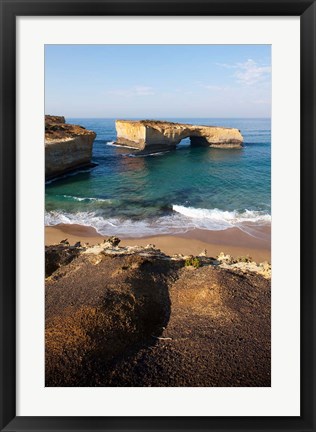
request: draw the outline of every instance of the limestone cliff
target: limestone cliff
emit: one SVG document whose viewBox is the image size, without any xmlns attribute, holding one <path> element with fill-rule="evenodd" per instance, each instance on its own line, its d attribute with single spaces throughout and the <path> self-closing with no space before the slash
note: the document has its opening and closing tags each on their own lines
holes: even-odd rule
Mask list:
<svg viewBox="0 0 316 432">
<path fill-rule="evenodd" d="M 46 115 L 45 118 L 45 175 L 46 179 L 50 179 L 78 168 L 91 166 L 92 147 L 96 134 L 92 131 L 87 130 L 82 126 L 66 124 L 64 117 Z"/>
<path fill-rule="evenodd" d="M 242 146 L 243 138 L 239 130 L 234 128 L 228 128 L 212 126 L 206 126 L 176 123 L 171 122 L 148 120 L 135 121 L 121 120 L 116 120 L 117 144 L 134 147 L 143 151 L 159 151 L 174 148 L 183 139 L 189 137 L 192 144 L 207 145 L 211 147 L 226 148 L 238 148 Z"/>
</svg>

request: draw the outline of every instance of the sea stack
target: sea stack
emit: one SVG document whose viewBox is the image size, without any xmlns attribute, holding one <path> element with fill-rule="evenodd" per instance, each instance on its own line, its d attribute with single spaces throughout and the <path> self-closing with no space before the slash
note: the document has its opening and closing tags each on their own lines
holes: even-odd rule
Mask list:
<svg viewBox="0 0 316 432">
<path fill-rule="evenodd" d="M 79 168 L 84 168 L 95 165 L 91 163 L 93 142 L 96 136 L 95 132 L 88 130 L 83 127 L 78 125 L 66 124 L 63 116 L 55 116 L 45 115 L 45 174 L 46 180 L 50 179 L 69 172 Z"/>
<path fill-rule="evenodd" d="M 168 150 L 176 147 L 182 139 L 189 137 L 192 145 L 196 144 L 219 148 L 241 148 L 243 141 L 243 137 L 238 129 L 213 126 L 206 126 L 186 124 L 163 121 L 149 120 L 132 121 L 126 120 L 116 120 L 117 144 L 133 147 L 144 152 L 154 152 Z"/>
</svg>

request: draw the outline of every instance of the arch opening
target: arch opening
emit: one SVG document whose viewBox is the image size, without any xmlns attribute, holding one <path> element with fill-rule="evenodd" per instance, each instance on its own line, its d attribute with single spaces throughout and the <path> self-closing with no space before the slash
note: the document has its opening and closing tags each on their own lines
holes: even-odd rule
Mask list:
<svg viewBox="0 0 316 432">
<path fill-rule="evenodd" d="M 191 146 L 191 141 L 189 136 L 182 138 L 180 142 L 176 145 L 176 148 L 186 148 Z"/>
<path fill-rule="evenodd" d="M 209 146 L 210 144 L 206 139 L 205 137 L 194 135 L 189 135 L 187 136 L 182 138 L 180 142 L 178 143 L 176 147 L 179 148 L 183 148 L 191 146 Z"/>
<path fill-rule="evenodd" d="M 201 136 L 196 136 L 192 135 L 194 136 L 190 136 L 190 139 L 191 145 L 200 146 L 210 146 L 210 144 L 205 137 Z"/>
</svg>

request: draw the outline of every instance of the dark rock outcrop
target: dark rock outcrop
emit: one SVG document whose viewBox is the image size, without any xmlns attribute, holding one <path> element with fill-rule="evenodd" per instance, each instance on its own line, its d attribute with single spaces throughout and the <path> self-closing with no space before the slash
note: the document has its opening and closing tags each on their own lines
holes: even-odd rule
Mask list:
<svg viewBox="0 0 316 432">
<path fill-rule="evenodd" d="M 101 254 L 97 256 L 89 255 L 82 255 L 64 267 L 60 267 L 46 282 L 46 386 L 89 386 L 104 385 L 104 374 L 108 373 L 116 359 L 136 350 L 144 344 L 151 344 L 151 334 L 160 334 L 168 321 L 170 312 L 170 303 L 168 291 L 168 281 L 174 272 L 166 261 L 160 260 L 153 261 L 141 256 L 126 256 L 112 257 Z"/>
<path fill-rule="evenodd" d="M 84 168 L 95 165 L 91 163 L 93 142 L 96 136 L 95 132 L 90 131 L 79 125 L 66 124 L 64 117 L 45 115 L 45 176 L 47 180 L 69 172 L 79 168 Z"/>
<path fill-rule="evenodd" d="M 80 254 L 80 249 L 77 247 L 73 247 L 63 244 L 45 247 L 45 276 L 48 277 L 58 269 L 63 266 L 68 264 L 75 258 Z"/>
<path fill-rule="evenodd" d="M 46 386 L 271 386 L 270 280 L 259 274 L 261 268 L 235 267 L 236 263 L 229 265 L 213 258 L 198 257 L 199 267 L 187 266 L 188 258 L 180 256 L 168 257 L 152 246 L 119 248 L 113 238 L 115 245 L 110 240 L 91 248 L 62 245 L 46 247 L 46 262 L 50 275 L 46 280 Z M 58 268 L 51 273 L 53 267 Z"/>
</svg>

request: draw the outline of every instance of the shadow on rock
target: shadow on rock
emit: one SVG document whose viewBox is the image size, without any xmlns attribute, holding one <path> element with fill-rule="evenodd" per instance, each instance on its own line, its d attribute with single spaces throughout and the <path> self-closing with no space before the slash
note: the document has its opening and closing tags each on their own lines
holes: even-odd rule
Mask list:
<svg viewBox="0 0 316 432">
<path fill-rule="evenodd" d="M 206 266 L 197 269 L 185 268 L 179 271 L 178 278 L 169 290 L 171 305 L 171 315 L 167 326 L 157 344 L 149 348 L 144 346 L 133 355 L 116 363 L 116 367 L 107 383 L 112 386 L 153 387 L 271 387 L 271 316 L 270 281 L 257 274 L 232 271 L 212 266 Z"/>
<path fill-rule="evenodd" d="M 111 374 L 112 366 L 117 360 L 137 351 L 142 347 L 152 345 L 155 340 L 152 336 L 159 336 L 168 322 L 170 315 L 169 285 L 177 278 L 176 267 L 166 260 L 135 255 L 113 256 L 83 254 L 73 258 L 71 262 L 52 273 L 46 280 L 46 344 L 45 362 L 46 366 L 46 386 L 93 386 L 106 385 L 107 379 Z"/>
</svg>

